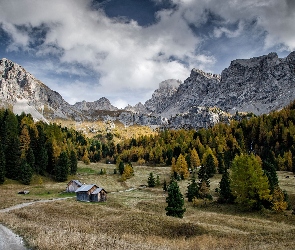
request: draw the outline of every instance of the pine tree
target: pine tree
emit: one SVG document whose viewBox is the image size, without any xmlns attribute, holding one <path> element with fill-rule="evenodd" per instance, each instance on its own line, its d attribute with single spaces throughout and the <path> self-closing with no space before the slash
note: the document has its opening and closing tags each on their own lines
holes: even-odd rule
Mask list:
<svg viewBox="0 0 295 250">
<path fill-rule="evenodd" d="M 167 206 L 165 209 L 167 211 L 166 214 L 167 216 L 171 216 L 181 218 L 183 218 L 183 215 L 186 210 L 183 206 L 184 206 L 184 201 L 183 196 L 180 191 L 179 187 L 176 181 L 172 181 L 168 187 L 168 197 L 166 198 Z"/>
<path fill-rule="evenodd" d="M 38 151 L 37 152 L 35 162 L 35 170 L 37 174 L 45 175 L 44 174 L 47 168 L 48 164 L 48 154 L 46 149 L 44 145 L 43 145 L 41 146 L 40 146 Z"/>
<path fill-rule="evenodd" d="M 74 150 L 71 150 L 70 157 L 70 173 L 73 174 L 71 175 L 76 174 L 77 170 L 77 166 L 78 162 L 76 154 Z"/>
<path fill-rule="evenodd" d="M 189 202 L 192 202 L 194 198 L 198 198 L 199 196 L 199 191 L 198 184 L 196 182 L 194 174 L 193 176 L 190 183 L 187 188 L 187 192 L 186 197 L 187 197 Z"/>
<path fill-rule="evenodd" d="M 208 187 L 210 187 L 210 182 L 208 174 L 206 170 L 206 167 L 202 165 L 198 172 L 199 183 L 200 185 L 199 184 L 199 188 L 201 184 L 203 182 L 205 182 Z"/>
<path fill-rule="evenodd" d="M 31 167 L 26 161 L 27 160 L 23 159 L 21 161 L 20 167 L 19 178 L 20 182 L 26 185 L 29 185 L 31 181 L 33 173 L 33 171 Z"/>
<path fill-rule="evenodd" d="M 12 179 L 17 180 L 19 176 L 20 164 L 21 151 L 20 150 L 20 145 L 18 137 L 11 138 L 8 143 L 6 149 L 5 155 L 6 167 L 6 177 Z"/>
<path fill-rule="evenodd" d="M 206 171 L 209 178 L 213 177 L 216 172 L 215 164 L 214 163 L 214 159 L 212 154 L 209 154 L 206 158 L 204 165 Z"/>
<path fill-rule="evenodd" d="M 118 169 L 121 176 L 124 172 L 124 165 L 123 161 L 120 161 Z"/>
<path fill-rule="evenodd" d="M 58 161 L 57 165 L 56 163 L 55 176 L 56 180 L 62 182 L 67 180 L 69 168 L 69 161 L 67 153 L 64 150 L 60 155 Z"/>
<path fill-rule="evenodd" d="M 149 174 L 148 181 L 148 187 L 155 187 L 156 183 L 155 184 L 155 179 L 152 172 Z"/>
<path fill-rule="evenodd" d="M 264 161 L 262 166 L 265 173 L 268 178 L 269 186 L 269 187 L 272 194 L 274 190 L 278 185 L 278 178 L 275 167 L 272 163 L 265 161 Z"/>
<path fill-rule="evenodd" d="M 3 184 L 5 180 L 5 156 L 3 150 L 1 142 L 0 145 L 0 184 Z"/>
<path fill-rule="evenodd" d="M 219 184 L 219 196 L 218 201 L 221 203 L 233 203 L 234 201 L 234 197 L 231 191 L 230 186 L 230 180 L 228 170 L 225 170 L 222 176 L 221 180 Z"/>
<path fill-rule="evenodd" d="M 30 147 L 27 152 L 26 160 L 29 165 L 30 165 L 33 171 L 35 168 L 35 158 L 32 148 Z"/>
</svg>

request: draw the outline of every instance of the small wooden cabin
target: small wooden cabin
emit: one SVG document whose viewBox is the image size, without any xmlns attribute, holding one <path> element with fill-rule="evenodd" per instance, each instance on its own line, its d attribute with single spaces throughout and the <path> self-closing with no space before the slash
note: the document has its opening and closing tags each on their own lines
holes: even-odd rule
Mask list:
<svg viewBox="0 0 295 250">
<path fill-rule="evenodd" d="M 79 180 L 71 180 L 67 185 L 66 192 L 74 192 L 83 185 Z"/>
<path fill-rule="evenodd" d="M 77 201 L 93 202 L 97 202 L 106 201 L 107 197 L 107 193 L 103 188 L 99 188 L 98 186 L 94 184 L 89 184 L 91 185 L 83 185 L 75 191 L 76 193 Z"/>
</svg>

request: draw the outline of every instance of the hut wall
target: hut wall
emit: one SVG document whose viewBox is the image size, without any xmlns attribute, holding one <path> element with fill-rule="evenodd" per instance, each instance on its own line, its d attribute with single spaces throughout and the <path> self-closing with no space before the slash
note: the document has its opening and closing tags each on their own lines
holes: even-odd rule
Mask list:
<svg viewBox="0 0 295 250">
<path fill-rule="evenodd" d="M 71 182 L 68 186 L 67 188 L 67 192 L 75 192 L 79 187 L 75 182 Z"/>
<path fill-rule="evenodd" d="M 90 197 L 87 192 L 77 192 L 76 195 L 78 201 L 90 201 Z"/>
</svg>

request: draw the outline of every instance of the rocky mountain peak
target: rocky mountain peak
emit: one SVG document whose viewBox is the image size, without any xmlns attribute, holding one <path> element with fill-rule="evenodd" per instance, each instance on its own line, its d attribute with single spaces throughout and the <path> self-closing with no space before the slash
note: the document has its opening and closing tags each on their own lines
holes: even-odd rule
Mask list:
<svg viewBox="0 0 295 250">
<path fill-rule="evenodd" d="M 171 101 L 170 98 L 174 95 L 181 83 L 181 81 L 173 79 L 169 79 L 164 81 L 159 84 L 159 89 L 155 90 L 152 96 L 152 98 L 145 102 L 144 106 L 149 112 L 160 113 L 169 105 Z"/>
<path fill-rule="evenodd" d="M 196 78 L 207 79 L 214 79 L 219 80 L 221 79 L 221 75 L 217 74 L 209 73 L 207 73 L 202 70 L 194 68 L 195 69 L 192 69 L 190 77 Z"/>
<path fill-rule="evenodd" d="M 113 106 L 107 98 L 103 97 L 102 96 L 99 100 L 92 102 L 86 102 L 85 100 L 81 102 L 77 102 L 72 106 L 75 108 L 80 111 L 85 111 L 92 110 L 90 111 L 98 110 L 102 110 L 115 111 L 119 109 L 114 106 Z"/>
</svg>

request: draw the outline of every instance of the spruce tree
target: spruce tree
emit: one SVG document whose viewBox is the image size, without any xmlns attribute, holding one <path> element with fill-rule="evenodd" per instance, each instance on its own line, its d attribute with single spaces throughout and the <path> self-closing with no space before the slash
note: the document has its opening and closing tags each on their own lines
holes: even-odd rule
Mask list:
<svg viewBox="0 0 295 250">
<path fill-rule="evenodd" d="M 225 170 L 222 175 L 221 182 L 220 180 L 219 187 L 219 195 L 218 202 L 223 203 L 233 203 L 234 201 L 234 197 L 231 191 L 230 186 L 230 181 L 229 174 L 227 170 Z"/>
<path fill-rule="evenodd" d="M 3 184 L 5 180 L 5 156 L 3 150 L 1 142 L 0 145 L 0 184 Z"/>
<path fill-rule="evenodd" d="M 184 200 L 183 196 L 180 191 L 179 187 L 176 181 L 173 180 L 168 187 L 168 197 L 166 198 L 167 206 L 165 209 L 167 211 L 166 214 L 167 216 L 171 216 L 181 218 L 183 218 L 183 215 L 186 210 L 183 206 L 184 206 Z"/>
<path fill-rule="evenodd" d="M 76 174 L 77 170 L 77 166 L 78 162 L 76 154 L 74 150 L 71 150 L 70 157 L 70 173 L 72 174 Z"/>
<path fill-rule="evenodd" d="M 44 175 L 45 172 L 47 168 L 48 164 L 48 156 L 46 148 L 43 145 L 39 147 L 39 149 L 36 154 L 35 163 L 35 170 L 37 174 Z"/>
<path fill-rule="evenodd" d="M 264 161 L 262 166 L 265 173 L 268 178 L 269 186 L 271 192 L 272 194 L 274 190 L 278 185 L 278 177 L 277 175 L 275 166 L 271 163 L 267 161 Z"/>
<path fill-rule="evenodd" d="M 35 168 L 35 157 L 32 149 L 31 146 L 28 150 L 26 158 L 27 163 L 31 166 L 32 170 L 36 169 Z"/>
<path fill-rule="evenodd" d="M 69 161 L 67 153 L 64 150 L 60 155 L 58 161 L 57 165 L 56 163 L 55 176 L 56 180 L 62 182 L 67 180 L 69 168 Z"/>
<path fill-rule="evenodd" d="M 6 167 L 6 177 L 12 179 L 17 180 L 19 176 L 20 159 L 21 155 L 20 145 L 18 137 L 11 138 L 8 143 L 6 149 L 5 155 Z"/>
<path fill-rule="evenodd" d="M 198 172 L 199 184 L 202 184 L 200 183 L 205 182 L 208 187 L 210 187 L 210 182 L 208 174 L 205 166 L 203 165 L 202 165 Z"/>
<path fill-rule="evenodd" d="M 148 181 L 148 187 L 155 187 L 155 183 L 156 185 L 155 180 L 155 179 L 152 172 L 149 174 Z"/>
<path fill-rule="evenodd" d="M 195 176 L 193 175 L 190 183 L 187 188 L 187 192 L 186 197 L 187 197 L 189 202 L 192 202 L 194 198 L 198 198 L 199 196 L 199 190 L 197 182 L 196 184 Z"/>
<path fill-rule="evenodd" d="M 204 165 L 205 168 L 208 176 L 209 178 L 213 177 L 216 172 L 216 170 L 214 162 L 214 158 L 213 158 L 212 154 L 209 154 L 206 159 Z"/>
<path fill-rule="evenodd" d="M 120 161 L 118 169 L 121 176 L 124 172 L 124 165 L 123 161 Z"/>
<path fill-rule="evenodd" d="M 29 185 L 31 181 L 33 173 L 33 171 L 31 167 L 26 161 L 27 160 L 23 159 L 22 158 L 20 166 L 19 181 L 24 184 L 27 185 Z"/>
</svg>

